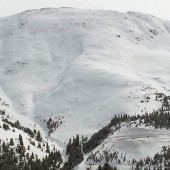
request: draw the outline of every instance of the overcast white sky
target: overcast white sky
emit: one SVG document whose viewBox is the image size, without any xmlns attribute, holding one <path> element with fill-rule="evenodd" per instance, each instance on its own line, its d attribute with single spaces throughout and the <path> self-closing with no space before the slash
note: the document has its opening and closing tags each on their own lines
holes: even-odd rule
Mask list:
<svg viewBox="0 0 170 170">
<path fill-rule="evenodd" d="M 103 9 L 107 10 L 107 9 L 111 10 L 124 12 L 129 11 L 136 11 L 151 14 L 163 19 L 170 20 L 170 0 L 0 0 L 0 17 L 7 16 L 24 11 L 30 9 L 34 9 L 48 7 L 72 7 L 90 9 Z"/>
</svg>

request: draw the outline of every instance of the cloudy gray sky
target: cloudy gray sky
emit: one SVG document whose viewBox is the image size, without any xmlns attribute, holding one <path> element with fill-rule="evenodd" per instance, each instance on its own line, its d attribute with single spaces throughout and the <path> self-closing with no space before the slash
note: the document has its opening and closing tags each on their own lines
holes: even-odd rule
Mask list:
<svg viewBox="0 0 170 170">
<path fill-rule="evenodd" d="M 163 19 L 170 20 L 170 0 L 0 0 L 0 17 L 8 16 L 23 11 L 30 9 L 34 9 L 46 7 L 72 7 L 90 9 L 98 9 L 111 10 L 123 12 L 130 11 L 136 11 L 151 14 Z"/>
</svg>

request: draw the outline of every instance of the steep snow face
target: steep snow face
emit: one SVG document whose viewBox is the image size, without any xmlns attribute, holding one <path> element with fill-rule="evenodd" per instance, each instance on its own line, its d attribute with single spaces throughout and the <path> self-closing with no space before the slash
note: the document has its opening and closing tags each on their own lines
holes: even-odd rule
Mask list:
<svg viewBox="0 0 170 170">
<path fill-rule="evenodd" d="M 85 134 L 89 135 L 96 130 L 97 126 L 109 120 L 116 114 L 121 113 L 140 113 L 142 109 L 149 111 L 156 108 L 157 104 L 154 99 L 149 103 L 140 103 L 141 99 L 146 93 L 153 94 L 157 91 L 160 92 L 169 93 L 170 85 L 169 69 L 170 65 L 170 23 L 156 18 L 152 16 L 139 13 L 121 13 L 109 11 L 98 11 L 71 9 L 65 8 L 63 9 L 45 9 L 29 11 L 6 18 L 0 19 L 0 84 L 3 92 L 17 112 L 28 117 L 36 121 L 60 116 L 63 118 L 62 123 L 52 135 L 53 137 L 63 141 L 76 134 Z M 46 126 L 43 121 L 39 121 L 42 127 Z"/>
</svg>

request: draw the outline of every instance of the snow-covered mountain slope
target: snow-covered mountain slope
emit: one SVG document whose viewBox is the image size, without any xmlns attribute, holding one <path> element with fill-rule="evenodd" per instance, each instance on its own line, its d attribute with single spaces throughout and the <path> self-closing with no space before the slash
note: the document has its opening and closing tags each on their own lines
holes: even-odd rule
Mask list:
<svg viewBox="0 0 170 170">
<path fill-rule="evenodd" d="M 16 15 L 0 19 L 0 83 L 2 94 L 16 113 L 24 116 L 29 120 L 37 123 L 46 130 L 46 121 L 50 118 L 60 121 L 59 126 L 54 133 L 51 134 L 52 138 L 64 142 L 74 135 L 79 134 L 90 135 L 116 114 L 121 113 L 141 113 L 143 109 L 149 112 L 160 106 L 152 95 L 157 91 L 169 94 L 170 86 L 169 68 L 170 64 L 170 22 L 164 21 L 149 15 L 131 12 L 125 13 L 121 13 L 109 11 L 102 11 L 82 10 L 67 8 L 59 9 L 44 9 L 24 12 Z M 148 95 L 152 97 L 149 102 L 142 102 Z"/>
<path fill-rule="evenodd" d="M 92 166 L 93 164 L 92 169 L 96 170 L 99 165 L 104 163 L 108 161 L 112 166 L 115 166 L 122 170 L 123 169 L 124 169 L 128 170 L 132 168 L 132 160 L 135 159 L 137 160 L 144 159 L 147 157 L 154 158 L 155 154 L 160 152 L 162 147 L 164 146 L 168 146 L 170 141 L 170 137 L 169 130 L 165 129 L 155 129 L 150 127 L 140 126 L 136 127 L 136 124 L 132 124 L 131 128 L 130 126 L 124 125 L 117 131 L 113 134 L 109 135 L 108 138 L 92 151 L 84 156 L 84 160 L 81 164 L 77 166 L 77 169 L 84 170 L 91 164 Z M 115 154 L 115 156 L 111 157 L 110 158 L 110 154 Z"/>
</svg>

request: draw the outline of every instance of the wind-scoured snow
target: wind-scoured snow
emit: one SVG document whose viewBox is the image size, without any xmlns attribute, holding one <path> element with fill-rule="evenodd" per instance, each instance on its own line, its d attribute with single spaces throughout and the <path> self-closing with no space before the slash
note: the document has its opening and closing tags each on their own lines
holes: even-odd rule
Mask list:
<svg viewBox="0 0 170 170">
<path fill-rule="evenodd" d="M 170 22 L 161 20 L 152 16 L 133 12 L 123 13 L 108 11 L 103 11 L 83 10 L 67 8 L 59 9 L 45 9 L 29 11 L 12 16 L 0 19 L 0 84 L 3 95 L 17 114 L 22 115 L 31 121 L 36 122 L 40 119 L 47 119 L 59 116 L 63 117 L 62 123 L 51 136 L 61 142 L 65 142 L 71 137 L 77 134 L 91 135 L 96 131 L 98 126 L 109 121 L 115 114 L 126 113 L 133 114 L 147 111 L 151 111 L 159 106 L 153 97 L 149 103 L 145 102 L 141 102 L 146 94 L 152 95 L 156 92 L 163 92 L 169 95 L 170 83 Z M 39 125 L 45 130 L 46 125 L 40 120 Z"/>
</svg>

